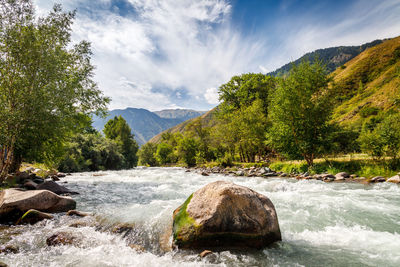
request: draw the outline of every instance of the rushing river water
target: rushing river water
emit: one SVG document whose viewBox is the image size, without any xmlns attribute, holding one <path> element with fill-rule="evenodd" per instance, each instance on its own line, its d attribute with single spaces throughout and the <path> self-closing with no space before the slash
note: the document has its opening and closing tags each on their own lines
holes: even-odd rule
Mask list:
<svg viewBox="0 0 400 267">
<path fill-rule="evenodd" d="M 204 176 L 178 168 L 138 168 L 133 170 L 75 174 L 62 179 L 68 182 L 67 187 L 82 194 L 74 196 L 78 204 L 77 209 L 94 213 L 96 219 L 85 218 L 80 219 L 59 215 L 54 220 L 41 222 L 35 225 L 12 227 L 1 232 L 0 243 L 19 247 L 20 252 L 16 254 L 0 254 L 0 260 L 11 266 L 208 266 L 385 266 L 400 266 L 400 186 L 386 183 L 371 186 L 358 184 L 326 183 L 319 181 L 299 181 L 292 179 L 268 178 L 252 178 L 217 175 Z M 263 250 L 255 251 L 227 251 L 216 253 L 201 259 L 196 251 L 164 251 L 165 244 L 172 241 L 166 234 L 171 224 L 172 212 L 193 192 L 205 185 L 216 180 L 228 180 L 251 188 L 269 197 L 275 205 L 282 233 L 283 241 Z M 75 245 L 47 247 L 46 238 L 59 231 L 70 232 L 79 237 Z M 135 225 L 133 231 L 114 233 L 108 229 L 118 223 L 127 223 Z M 142 246 L 146 251 L 141 253 L 131 248 L 128 244 L 134 244 Z M 70 226 L 78 221 L 84 222 L 87 226 L 76 228 Z"/>
</svg>

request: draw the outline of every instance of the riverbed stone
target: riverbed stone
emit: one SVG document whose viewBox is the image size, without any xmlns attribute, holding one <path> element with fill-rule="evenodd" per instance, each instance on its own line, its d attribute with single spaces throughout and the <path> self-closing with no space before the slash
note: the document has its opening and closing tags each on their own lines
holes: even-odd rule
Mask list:
<svg viewBox="0 0 400 267">
<path fill-rule="evenodd" d="M 7 245 L 5 246 L 1 246 L 0 249 L 0 253 L 3 254 L 8 254 L 12 253 L 13 254 L 17 254 L 19 252 L 19 248 L 12 245 Z"/>
<path fill-rule="evenodd" d="M 40 221 L 47 219 L 53 219 L 54 217 L 54 216 L 48 213 L 41 212 L 37 210 L 33 209 L 30 209 L 18 220 L 16 224 L 32 224 L 32 225 Z"/>
<path fill-rule="evenodd" d="M 194 193 L 178 208 L 174 211 L 173 220 L 173 229 L 174 243 L 180 248 L 253 248 L 261 248 L 281 240 L 281 235 L 276 212 L 273 204 L 267 197 L 252 190 L 246 187 L 229 182 L 223 181 L 218 181 L 209 184 Z"/>
<path fill-rule="evenodd" d="M 25 180 L 24 185 L 23 184 L 24 188 L 25 188 L 29 190 L 36 190 L 38 186 L 38 184 L 33 181 L 29 179 L 27 180 Z"/>
<path fill-rule="evenodd" d="M 72 233 L 66 232 L 61 232 L 54 234 L 46 239 L 46 244 L 49 246 L 72 245 L 75 243 L 76 237 L 71 234 Z"/>
<path fill-rule="evenodd" d="M 384 182 L 386 181 L 385 177 L 381 176 L 377 176 L 370 179 L 371 184 L 372 183 Z"/>
<path fill-rule="evenodd" d="M 8 265 L 3 262 L 0 262 L 0 267 L 8 267 Z"/>
<path fill-rule="evenodd" d="M 349 178 L 351 176 L 346 172 L 340 172 L 335 175 L 335 180 L 338 181 L 345 180 L 345 178 Z"/>
<path fill-rule="evenodd" d="M 0 192 L 0 222 L 8 222 L 6 223 L 14 222 L 22 216 L 27 210 L 34 209 L 39 211 L 48 212 L 66 212 L 69 210 L 76 208 L 76 202 L 72 198 L 59 196 L 47 190 L 37 190 L 27 191 L 16 189 L 7 189 Z"/>
<path fill-rule="evenodd" d="M 64 194 L 79 194 L 76 192 L 74 192 L 59 184 L 53 181 L 45 181 L 45 182 L 39 185 L 38 185 L 37 189 L 42 190 L 48 190 L 54 193 L 59 195 Z"/>
<path fill-rule="evenodd" d="M 392 177 L 387 180 L 387 182 L 396 183 L 398 183 L 396 184 L 400 183 L 400 175 L 396 175 Z"/>
<path fill-rule="evenodd" d="M 72 216 L 85 217 L 89 215 L 89 213 L 82 212 L 77 210 L 69 210 L 67 213 L 68 216 Z"/>
</svg>

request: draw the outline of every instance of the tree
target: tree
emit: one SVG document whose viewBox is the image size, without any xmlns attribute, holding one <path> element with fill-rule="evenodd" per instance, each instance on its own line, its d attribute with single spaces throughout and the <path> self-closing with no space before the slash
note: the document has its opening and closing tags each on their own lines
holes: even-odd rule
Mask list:
<svg viewBox="0 0 400 267">
<path fill-rule="evenodd" d="M 360 145 L 363 152 L 367 153 L 377 159 L 378 159 L 384 156 L 386 157 L 390 157 L 394 165 L 398 163 L 398 159 L 400 154 L 400 114 L 392 114 L 385 116 L 385 118 L 373 128 L 367 122 L 364 126 L 359 138 Z"/>
<path fill-rule="evenodd" d="M 138 149 L 138 145 L 134 138 L 134 136 L 131 132 L 131 130 L 129 126 L 125 120 L 122 116 L 115 116 L 114 118 L 109 120 L 105 125 L 103 131 L 106 137 L 110 139 L 115 141 L 119 146 L 121 150 L 121 154 L 125 157 L 125 168 L 131 168 L 137 165 L 138 159 L 137 155 Z"/>
<path fill-rule="evenodd" d="M 65 172 L 91 171 L 106 170 L 115 170 L 123 168 L 125 163 L 124 157 L 121 153 L 117 143 L 112 140 L 106 138 L 97 132 L 92 133 L 80 133 L 73 136 L 66 144 L 66 152 L 63 158 L 58 165 L 58 170 Z"/>
<path fill-rule="evenodd" d="M 153 167 L 153 166 L 157 166 L 157 160 L 155 156 L 157 149 L 157 145 L 153 143 L 149 142 L 148 142 L 141 147 L 138 153 L 139 160 L 139 164 L 142 165 L 147 165 Z"/>
<path fill-rule="evenodd" d="M 267 116 L 268 106 L 268 97 L 271 90 L 275 88 L 276 84 L 276 81 L 274 77 L 261 74 L 247 73 L 249 74 L 243 74 L 239 76 L 233 76 L 229 82 L 220 86 L 219 89 L 219 98 L 222 102 L 220 109 L 222 113 L 228 113 L 233 110 L 237 110 L 244 106 L 248 106 L 252 104 L 256 99 L 261 99 L 263 107 L 263 111 Z"/>
<path fill-rule="evenodd" d="M 184 138 L 180 140 L 178 147 L 178 154 L 180 159 L 189 167 L 195 166 L 196 164 L 196 154 L 198 147 L 196 142 L 194 138 L 186 137 L 184 137 Z"/>
<path fill-rule="evenodd" d="M 309 62 L 304 61 L 297 66 L 293 66 L 288 76 L 279 80 L 278 85 L 272 96 L 269 112 L 269 117 L 272 125 L 267 135 L 268 139 L 267 144 L 273 147 L 279 152 L 294 160 L 302 156 L 311 167 L 315 158 L 322 155 L 327 152 L 326 148 L 332 128 L 329 124 L 333 105 L 329 94 L 328 87 L 329 78 L 327 76 L 326 68 L 318 60 L 311 65 Z"/>
<path fill-rule="evenodd" d="M 71 26 L 76 12 L 63 12 L 60 5 L 56 5 L 47 17 L 35 19 L 34 8 L 31 0 L 0 0 L 0 152 L 0 181 L 10 170 L 11 165 L 17 170 L 22 158 L 51 160 L 53 152 L 59 151 L 66 136 L 72 132 L 83 117 L 79 114 L 103 113 L 109 98 L 104 98 L 93 79 L 93 67 L 90 60 L 91 52 L 89 42 L 83 41 L 75 45 L 71 45 Z"/>
<path fill-rule="evenodd" d="M 173 161 L 173 146 L 166 143 L 162 143 L 158 144 L 156 152 L 156 158 L 158 162 L 162 165 L 164 165 L 168 163 L 172 163 Z"/>
</svg>

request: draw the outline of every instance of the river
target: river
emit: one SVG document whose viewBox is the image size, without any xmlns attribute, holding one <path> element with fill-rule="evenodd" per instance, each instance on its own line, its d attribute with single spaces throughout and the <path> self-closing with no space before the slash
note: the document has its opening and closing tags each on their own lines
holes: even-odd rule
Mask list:
<svg viewBox="0 0 400 267">
<path fill-rule="evenodd" d="M 69 225 L 78 220 L 89 222 L 89 218 L 79 219 L 58 215 L 54 220 L 41 222 L 35 225 L 11 227 L 2 232 L 1 242 L 19 247 L 20 252 L 16 254 L 0 254 L 0 261 L 12 266 L 192 266 L 400 266 L 400 186 L 386 183 L 371 185 L 335 183 L 326 183 L 319 181 L 298 181 L 294 179 L 243 177 L 236 177 L 213 174 L 205 176 L 179 168 L 137 168 L 132 170 L 89 173 L 77 173 L 62 179 L 70 190 L 81 192 L 75 198 L 78 204 L 77 210 L 95 213 L 96 223 L 75 229 Z M 255 251 L 228 251 L 220 252 L 202 259 L 194 251 L 165 251 L 162 244 L 166 241 L 165 234 L 170 227 L 173 210 L 185 201 L 190 194 L 205 185 L 216 180 L 225 180 L 246 186 L 268 196 L 274 204 L 278 215 L 283 241 L 263 250 Z M 76 245 L 50 247 L 46 246 L 46 238 L 59 231 L 71 232 L 80 238 Z M 128 223 L 134 225 L 134 230 L 118 234 L 106 230 L 117 223 Z M 127 245 L 134 244 L 142 246 L 146 251 L 141 254 Z"/>
</svg>

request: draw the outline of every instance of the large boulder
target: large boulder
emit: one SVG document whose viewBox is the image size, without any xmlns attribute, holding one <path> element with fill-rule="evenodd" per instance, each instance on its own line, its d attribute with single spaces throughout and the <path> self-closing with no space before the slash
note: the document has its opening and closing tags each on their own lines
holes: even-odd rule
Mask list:
<svg viewBox="0 0 400 267">
<path fill-rule="evenodd" d="M 76 202 L 72 198 L 59 196 L 47 190 L 26 191 L 15 189 L 7 189 L 0 192 L 0 222 L 13 223 L 27 211 L 33 209 L 40 211 L 47 212 L 66 212 L 76 208 Z"/>
<path fill-rule="evenodd" d="M 64 194 L 79 194 L 76 192 L 70 191 L 68 188 L 64 187 L 53 181 L 46 181 L 43 183 L 38 185 L 37 188 L 39 190 L 47 190 L 59 195 Z"/>
<path fill-rule="evenodd" d="M 276 212 L 273 204 L 267 197 L 252 190 L 246 187 L 237 185 L 230 182 L 218 181 L 209 184 L 194 193 L 178 208 L 174 211 L 173 220 L 173 227 L 174 243 L 180 248 L 245 248 L 250 247 L 257 248 L 261 248 L 281 240 L 281 235 Z"/>
</svg>

